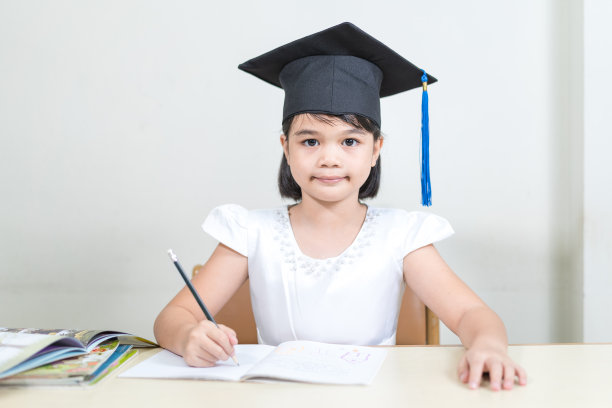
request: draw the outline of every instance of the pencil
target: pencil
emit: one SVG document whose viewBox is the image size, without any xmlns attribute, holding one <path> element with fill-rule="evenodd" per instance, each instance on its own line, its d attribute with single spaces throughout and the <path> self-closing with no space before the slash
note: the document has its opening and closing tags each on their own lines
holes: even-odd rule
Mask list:
<svg viewBox="0 0 612 408">
<path fill-rule="evenodd" d="M 212 315 L 209 312 L 201 298 L 196 290 L 184 272 L 178 261 L 177 257 L 171 249 L 169 249 L 168 253 L 175 266 L 181 275 L 186 284 L 208 320 L 215 324 L 215 326 L 219 327 Z M 236 365 L 240 365 L 236 357 L 236 356 L 230 356 Z"/>
</svg>

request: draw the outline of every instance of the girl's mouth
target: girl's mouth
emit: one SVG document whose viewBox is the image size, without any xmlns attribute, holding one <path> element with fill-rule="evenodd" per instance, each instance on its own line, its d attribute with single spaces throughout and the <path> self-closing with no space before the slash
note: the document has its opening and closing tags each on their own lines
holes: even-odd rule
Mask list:
<svg viewBox="0 0 612 408">
<path fill-rule="evenodd" d="M 348 177 L 312 177 L 316 180 L 322 183 L 329 184 L 334 184 L 342 181 L 346 179 Z"/>
</svg>

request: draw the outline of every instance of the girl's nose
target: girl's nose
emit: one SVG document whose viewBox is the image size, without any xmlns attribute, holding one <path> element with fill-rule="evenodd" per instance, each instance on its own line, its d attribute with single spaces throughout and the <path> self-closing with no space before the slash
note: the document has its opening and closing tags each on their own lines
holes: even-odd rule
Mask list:
<svg viewBox="0 0 612 408">
<path fill-rule="evenodd" d="M 318 162 L 319 166 L 324 167 L 338 167 L 341 162 L 339 157 L 339 153 L 337 147 L 330 145 L 324 145 L 320 150 L 320 156 Z"/>
</svg>

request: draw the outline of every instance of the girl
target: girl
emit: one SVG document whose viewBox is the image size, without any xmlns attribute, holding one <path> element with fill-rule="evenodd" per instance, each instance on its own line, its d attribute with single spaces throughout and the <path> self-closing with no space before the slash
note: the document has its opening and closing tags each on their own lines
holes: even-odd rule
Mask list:
<svg viewBox="0 0 612 408">
<path fill-rule="evenodd" d="M 333 343 L 383 345 L 394 344 L 399 307 L 405 283 L 460 339 L 467 349 L 458 366 L 459 380 L 477 389 L 484 373 L 488 371 L 492 390 L 511 389 L 518 375 L 519 384 L 526 384 L 526 373 L 507 356 L 507 339 L 503 322 L 447 266 L 432 244 L 454 233 L 446 220 L 431 214 L 369 207 L 360 200 L 376 196 L 380 178 L 380 154 L 383 142 L 380 130 L 380 98 L 420 86 L 422 71 L 378 41 L 348 22 L 287 44 L 238 67 L 285 90 L 282 144 L 283 154 L 279 176 L 279 188 L 282 196 L 296 199 L 296 205 L 269 210 L 248 211 L 238 205 L 227 205 L 215 208 L 203 224 L 203 229 L 221 242 L 193 281 L 214 316 L 248 278 L 260 343 L 275 344 L 288 340 L 301 339 Z M 233 329 L 206 320 L 185 287 L 162 311 L 156 320 L 154 331 L 160 345 L 180 355 L 192 366 L 210 366 L 233 355 L 238 340 Z"/>
</svg>

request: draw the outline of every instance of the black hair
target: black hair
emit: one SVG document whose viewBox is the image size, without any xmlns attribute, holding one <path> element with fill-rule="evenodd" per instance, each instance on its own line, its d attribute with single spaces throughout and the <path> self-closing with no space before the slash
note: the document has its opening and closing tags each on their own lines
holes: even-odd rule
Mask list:
<svg viewBox="0 0 612 408">
<path fill-rule="evenodd" d="M 328 114 L 308 113 L 306 114 L 315 119 L 329 124 L 333 123 L 333 118 L 337 118 L 357 128 L 362 129 L 373 134 L 374 141 L 377 141 L 382 135 L 380 128 L 375 122 L 368 118 L 357 114 Z M 278 185 L 281 196 L 287 198 L 291 198 L 295 200 L 301 200 L 302 196 L 301 188 L 296 182 L 291 173 L 290 167 L 287 162 L 285 155 L 283 153 L 278 175 Z M 381 159 L 379 154 L 375 165 L 370 169 L 370 173 L 366 181 L 360 188 L 358 199 L 373 198 L 377 195 L 380 185 L 381 171 Z M 282 130 L 284 135 L 288 139 L 291 126 L 297 114 L 286 119 L 282 124 Z"/>
</svg>

